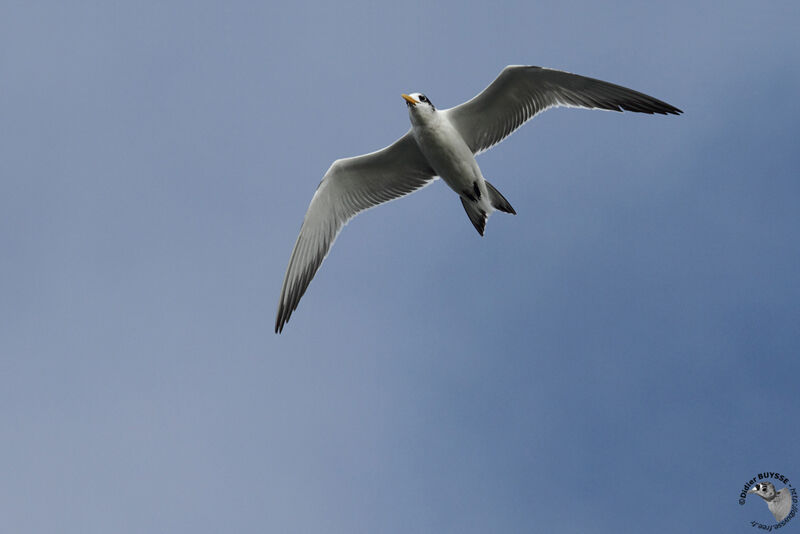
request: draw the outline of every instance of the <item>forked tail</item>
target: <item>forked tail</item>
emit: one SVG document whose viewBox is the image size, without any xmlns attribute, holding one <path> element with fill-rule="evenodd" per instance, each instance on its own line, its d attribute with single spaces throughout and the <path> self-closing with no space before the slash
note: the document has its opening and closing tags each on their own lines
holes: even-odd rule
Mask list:
<svg viewBox="0 0 800 534">
<path fill-rule="evenodd" d="M 490 202 L 494 208 L 500 211 L 516 215 L 516 212 L 507 200 L 492 184 L 485 180 Z"/>
<path fill-rule="evenodd" d="M 487 212 L 482 208 L 480 203 L 476 200 L 471 200 L 460 195 L 461 202 L 470 220 L 475 228 L 482 237 L 484 235 L 485 225 L 488 218 Z"/>
<path fill-rule="evenodd" d="M 465 197 L 464 195 L 460 196 L 461 202 L 471 222 L 480 235 L 484 235 L 485 226 L 488 219 L 489 214 L 482 206 L 484 205 L 479 201 L 480 195 L 469 194 Z M 487 190 L 489 198 L 489 202 L 494 209 L 507 213 L 516 215 L 516 212 L 507 200 L 499 191 L 487 181 L 484 180 Z M 475 193 L 479 193 L 476 182 L 475 187 Z"/>
</svg>

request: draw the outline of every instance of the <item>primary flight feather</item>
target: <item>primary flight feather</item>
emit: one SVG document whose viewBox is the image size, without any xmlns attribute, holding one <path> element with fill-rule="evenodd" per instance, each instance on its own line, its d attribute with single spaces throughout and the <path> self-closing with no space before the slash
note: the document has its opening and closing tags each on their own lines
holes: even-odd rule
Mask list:
<svg viewBox="0 0 800 534">
<path fill-rule="evenodd" d="M 527 121 L 548 108 L 561 106 L 658 114 L 681 114 L 681 110 L 658 99 L 618 85 L 562 71 L 532 66 L 507 66 L 490 85 L 474 98 L 451 109 L 437 110 L 428 98 L 421 93 L 403 94 L 409 110 L 411 129 L 393 144 L 376 152 L 335 161 L 324 176 L 310 203 L 289 261 L 281 290 L 275 325 L 276 334 L 282 331 L 344 224 L 359 212 L 410 193 L 441 177 L 458 195 L 473 226 L 482 236 L 488 216 L 495 210 L 516 214 L 509 202 L 483 177 L 474 156 L 500 142 Z"/>
</svg>

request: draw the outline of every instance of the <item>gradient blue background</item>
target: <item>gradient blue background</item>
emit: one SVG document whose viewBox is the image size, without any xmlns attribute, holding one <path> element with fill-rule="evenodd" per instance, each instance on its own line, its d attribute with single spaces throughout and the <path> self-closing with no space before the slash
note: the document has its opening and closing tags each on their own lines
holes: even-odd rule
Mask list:
<svg viewBox="0 0 800 534">
<path fill-rule="evenodd" d="M 5 0 L 0 15 L 0 531 L 33 533 L 380 532 L 753 532 L 748 521 L 772 519 L 762 502 L 736 503 L 742 483 L 769 469 L 800 481 L 799 387 L 800 299 L 799 5 L 796 1 L 700 3 L 490 2 L 41 2 Z M 558 109 L 547 112 L 479 159 L 483 171 L 520 213 L 492 216 L 484 239 L 475 233 L 455 195 L 440 181 L 417 194 L 360 215 L 345 229 L 281 337 L 272 333 L 279 287 L 302 217 L 320 178 L 334 159 L 382 148 L 409 128 L 402 92 L 423 91 L 442 109 L 458 104 L 485 87 L 506 64 L 538 64 L 593 76 L 644 91 L 685 110 L 680 118 Z"/>
</svg>

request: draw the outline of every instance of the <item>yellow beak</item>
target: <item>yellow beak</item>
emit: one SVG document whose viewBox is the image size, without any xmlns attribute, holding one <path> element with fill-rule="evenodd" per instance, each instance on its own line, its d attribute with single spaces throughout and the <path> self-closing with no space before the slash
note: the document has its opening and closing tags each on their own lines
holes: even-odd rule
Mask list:
<svg viewBox="0 0 800 534">
<path fill-rule="evenodd" d="M 415 105 L 419 103 L 419 102 L 412 97 L 406 94 L 402 94 L 401 97 L 410 103 Z"/>
</svg>

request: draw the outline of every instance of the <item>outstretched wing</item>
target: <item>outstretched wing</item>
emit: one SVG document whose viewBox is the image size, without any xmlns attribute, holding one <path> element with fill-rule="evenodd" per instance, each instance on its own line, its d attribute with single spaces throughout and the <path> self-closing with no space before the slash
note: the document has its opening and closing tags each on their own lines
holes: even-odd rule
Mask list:
<svg viewBox="0 0 800 534">
<path fill-rule="evenodd" d="M 344 224 L 359 212 L 410 193 L 430 183 L 435 175 L 410 132 L 385 149 L 364 155 L 335 161 L 324 176 L 310 203 L 288 264 L 279 299 L 275 327 L 276 334 L 281 332 L 325 257 Z"/>
<path fill-rule="evenodd" d="M 533 66 L 507 66 L 487 88 L 470 100 L 458 106 L 445 111 L 475 155 L 498 143 L 537 114 L 551 107 L 561 106 L 620 111 L 624 110 L 652 114 L 681 114 L 682 110 L 645 94 L 614 84 L 562 71 Z"/>
</svg>

